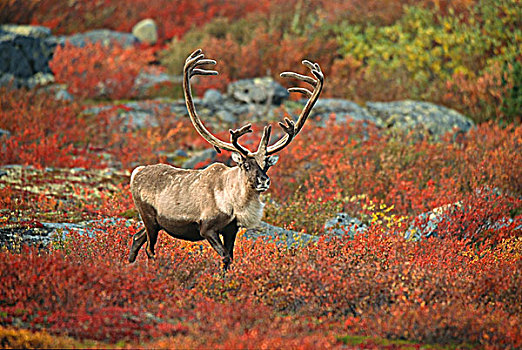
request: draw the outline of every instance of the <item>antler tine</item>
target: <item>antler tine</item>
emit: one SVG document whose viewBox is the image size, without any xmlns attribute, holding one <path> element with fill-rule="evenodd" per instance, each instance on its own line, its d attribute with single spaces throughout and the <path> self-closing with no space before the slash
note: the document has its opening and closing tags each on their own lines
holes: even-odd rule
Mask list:
<svg viewBox="0 0 522 350">
<path fill-rule="evenodd" d="M 215 65 L 217 62 L 215 60 L 209 59 L 203 59 L 203 58 L 193 63 L 193 67 L 194 67 L 191 72 L 191 77 L 195 75 L 218 75 L 218 72 L 214 70 L 209 70 L 197 68 L 194 68 L 202 65 L 206 65 L 210 64 Z"/>
<path fill-rule="evenodd" d="M 287 146 L 300 131 L 304 125 L 315 103 L 318 99 L 323 87 L 324 77 L 319 64 L 304 59 L 301 63 L 308 68 L 316 79 L 309 76 L 302 75 L 294 72 L 285 72 L 281 73 L 281 77 L 288 77 L 297 79 L 309 84 L 314 87 L 313 92 L 305 88 L 299 87 L 293 87 L 288 89 L 289 92 L 298 92 L 307 96 L 308 100 L 295 123 L 289 119 L 285 118 L 286 125 L 280 122 L 279 125 L 282 127 L 286 134 L 278 141 L 273 145 L 268 147 L 267 154 L 268 155 L 278 152 Z"/>
<path fill-rule="evenodd" d="M 294 135 L 295 127 L 295 123 L 290 119 L 286 117 L 285 116 L 284 121 L 287 123 L 280 122 L 278 123 L 284 131 L 288 134 L 292 136 Z"/>
<path fill-rule="evenodd" d="M 264 127 L 263 134 L 257 149 L 256 154 L 260 154 L 261 153 L 264 155 L 266 152 L 270 138 L 272 126 L 268 125 Z"/>
<path fill-rule="evenodd" d="M 186 60 L 185 63 L 186 64 L 191 60 L 202 53 L 202 49 L 198 49 L 196 50 L 189 55 Z"/>
<path fill-rule="evenodd" d="M 295 87 L 294 87 L 292 88 L 286 89 L 290 92 L 297 92 L 301 93 L 305 95 L 309 98 L 314 94 L 309 90 L 305 88 Z"/>
<path fill-rule="evenodd" d="M 296 134 L 295 129 L 295 123 L 290 119 L 285 117 L 284 122 L 285 120 L 286 124 L 282 122 L 278 123 L 283 130 L 284 130 L 286 134 L 284 139 L 285 139 L 284 143 L 281 144 L 280 148 L 277 149 L 269 153 L 267 151 L 267 154 L 271 154 L 275 153 L 284 148 L 292 141 Z"/>
<path fill-rule="evenodd" d="M 245 148 L 238 143 L 238 139 L 245 134 L 250 133 L 252 132 L 251 125 L 252 124 L 246 124 L 246 125 L 238 129 L 232 130 L 231 128 L 229 131 L 231 135 L 231 141 L 235 148 L 241 153 L 245 156 L 247 156 L 251 155 L 250 151 Z"/>
<path fill-rule="evenodd" d="M 297 79 L 305 82 L 308 83 L 313 86 L 317 86 L 317 81 L 314 79 L 308 76 L 303 75 L 293 72 L 283 72 L 279 74 L 282 77 L 288 77 Z"/>
</svg>

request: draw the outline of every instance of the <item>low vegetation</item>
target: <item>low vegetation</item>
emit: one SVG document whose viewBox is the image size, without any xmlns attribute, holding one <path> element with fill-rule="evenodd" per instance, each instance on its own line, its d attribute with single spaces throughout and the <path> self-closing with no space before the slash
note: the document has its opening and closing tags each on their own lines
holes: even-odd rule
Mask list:
<svg viewBox="0 0 522 350">
<path fill-rule="evenodd" d="M 153 17 L 160 23 L 161 42 L 157 47 L 124 49 L 115 46 L 109 55 L 93 45 L 98 55 L 82 56 L 80 50 L 66 46 L 57 50 L 52 66 L 58 80 L 67 83 L 75 101 L 56 101 L 51 92 L 0 89 L 0 127 L 11 134 L 0 138 L 0 166 L 19 164 L 0 173 L 0 227 L 41 227 L 43 222 L 75 222 L 94 220 L 86 232 L 74 230 L 43 249 L 24 245 L 0 251 L 0 347 L 287 348 L 521 348 L 522 222 L 522 127 L 520 123 L 521 15 L 517 1 L 343 1 L 245 1 L 236 7 L 220 1 L 136 1 L 132 7 L 121 1 L 68 2 L 48 0 L 25 0 L 23 9 L 16 0 L 0 4 L 0 21 L 51 25 L 55 34 L 80 32 L 101 27 L 128 31 L 140 18 Z M 127 108 L 112 100 L 136 97 L 132 85 L 140 69 L 159 62 L 171 73 L 178 74 L 182 60 L 193 48 L 202 47 L 209 57 L 218 59 L 220 76 L 198 80 L 197 93 L 212 87 L 223 89 L 230 80 L 294 69 L 304 57 L 321 63 L 326 75 L 325 96 L 346 98 L 359 102 L 406 98 L 428 100 L 457 109 L 478 122 L 467 134 L 451 133 L 440 138 L 389 131 L 348 119 L 343 124 L 332 120 L 322 127 L 310 121 L 270 171 L 273 186 L 265 198 L 265 222 L 317 236 L 319 241 L 300 248 L 288 248 L 276 242 L 246 240 L 242 230 L 236 242 L 235 261 L 225 277 L 220 272 L 219 259 L 208 243 L 186 243 L 160 234 L 156 261 L 148 261 L 142 251 L 134 265 L 126 263 L 130 239 L 141 227 L 127 186 L 130 172 L 136 165 L 167 161 L 165 155 L 179 149 L 202 149 L 208 146 L 195 132 L 189 120 L 157 110 L 158 125 L 136 130 L 126 128 L 113 112 Z M 360 219 L 368 228 L 364 235 L 333 237 L 324 231 L 324 223 L 340 211 Z M 430 216 L 421 215 L 437 208 L 440 214 L 435 236 L 418 240 L 404 239 L 406 230 L 424 231 Z M 263 127 L 260 123 L 245 140 L 257 140 Z M 112 111 L 89 112 L 111 100 Z M 229 153 L 225 152 L 217 160 L 228 162 Z M 119 10 L 122 5 L 129 9 L 123 16 Z M 227 129 L 217 135 L 227 140 Z"/>
</svg>

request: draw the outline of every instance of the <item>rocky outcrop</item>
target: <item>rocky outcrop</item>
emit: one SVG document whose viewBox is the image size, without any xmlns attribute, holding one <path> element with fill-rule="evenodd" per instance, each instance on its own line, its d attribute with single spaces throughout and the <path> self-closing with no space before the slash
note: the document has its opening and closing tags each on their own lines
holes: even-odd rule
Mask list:
<svg viewBox="0 0 522 350">
<path fill-rule="evenodd" d="M 318 241 L 318 237 L 304 233 L 285 229 L 271 225 L 265 222 L 261 222 L 256 228 L 253 228 L 246 231 L 243 236 L 245 239 L 252 240 L 272 241 L 281 246 L 288 247 L 301 247 L 310 243 Z"/>
<path fill-rule="evenodd" d="M 32 87 L 46 84 L 55 81 L 48 64 L 52 57 L 56 45 L 67 43 L 80 47 L 85 46 L 87 42 L 101 43 L 106 46 L 116 42 L 124 47 L 136 45 L 141 41 L 151 43 L 158 39 L 155 24 L 151 19 L 138 23 L 131 34 L 102 29 L 60 38 L 53 37 L 49 29 L 44 27 L 9 25 L 0 26 L 0 86 L 11 84 L 15 87 Z M 408 132 L 417 130 L 419 135 L 432 135 L 436 138 L 456 129 L 466 133 L 474 124 L 470 119 L 453 110 L 427 102 L 413 101 L 377 102 L 368 102 L 365 107 L 343 99 L 319 98 L 309 117 L 323 125 L 334 116 L 337 123 L 343 123 L 349 120 L 360 121 L 373 124 L 381 128 Z M 222 128 L 228 128 L 244 122 L 268 122 L 282 119 L 285 112 L 298 114 L 307 100 L 293 101 L 288 100 L 289 93 L 285 88 L 269 77 L 240 80 L 229 84 L 226 95 L 214 90 L 208 90 L 202 99 L 195 99 L 198 111 L 206 122 Z M 140 128 L 157 125 L 155 118 L 156 111 L 143 104 L 127 103 L 125 110 L 115 110 L 116 116 L 130 121 L 124 123 L 126 128 Z M 181 78 L 160 74 L 148 74 L 144 71 L 136 80 L 135 88 L 143 94 L 154 85 L 167 83 L 181 84 Z M 148 104 L 180 117 L 188 115 L 184 101 Z M 56 97 L 68 101 L 71 97 L 61 93 Z"/>
<path fill-rule="evenodd" d="M 366 108 L 362 107 L 355 103 L 344 99 L 324 98 L 320 98 L 315 104 L 310 117 L 323 125 L 333 116 L 335 116 L 335 122 L 339 124 L 344 124 L 347 120 L 360 121 L 374 124 L 380 127 L 383 127 L 381 120 L 372 115 Z M 298 109 L 302 109 L 307 100 L 300 100 L 298 103 Z"/>
<path fill-rule="evenodd" d="M 10 86 L 14 88 L 26 87 L 31 88 L 41 85 L 45 85 L 54 82 L 54 76 L 49 65 L 57 45 L 69 44 L 78 47 L 83 47 L 88 43 L 100 43 L 106 47 L 118 42 L 123 48 L 139 44 L 140 40 L 132 34 L 119 32 L 103 29 L 80 33 L 65 37 L 52 36 L 50 29 L 42 26 L 18 25 L 0 25 L 0 86 Z"/>
<path fill-rule="evenodd" d="M 30 225 L 10 225 L 0 228 L 0 247 L 5 247 L 10 250 L 16 250 L 20 248 L 22 244 L 34 246 L 44 249 L 52 242 L 58 242 L 66 238 L 73 232 L 82 235 L 92 236 L 98 233 L 103 233 L 103 227 L 109 225 L 121 227 L 123 230 L 127 227 L 135 225 L 136 221 L 132 219 L 111 217 L 102 219 L 71 223 L 34 222 Z M 259 226 L 253 229 L 248 230 L 243 234 L 243 239 L 254 241 L 260 240 L 264 242 L 271 241 L 284 248 L 297 247 L 302 247 L 310 243 L 316 242 L 319 237 L 284 229 L 261 221 Z"/>
<path fill-rule="evenodd" d="M 2 25 L 0 28 L 0 86 L 11 86 L 15 88 L 25 87 L 32 88 L 38 85 L 44 85 L 54 81 L 54 77 L 49 67 L 49 62 L 52 58 L 57 42 L 56 38 L 52 37 L 49 29 L 44 27 L 9 25 Z"/>
<path fill-rule="evenodd" d="M 364 108 L 352 102 L 340 99 L 319 99 L 311 112 L 310 119 L 316 121 L 319 126 L 323 125 L 335 115 L 335 123 L 343 124 L 350 120 L 373 124 L 383 129 L 397 130 L 402 132 L 417 131 L 422 135 L 427 132 L 436 138 L 455 129 L 466 132 L 474 125 L 472 121 L 455 111 L 444 107 L 425 102 L 409 101 L 404 101 L 385 103 L 368 103 L 373 109 Z M 259 105 L 239 101 L 227 94 L 223 94 L 216 90 L 207 90 L 203 97 L 194 99 L 198 113 L 207 125 L 213 129 L 220 130 L 236 127 L 240 124 L 248 122 L 272 122 L 282 120 L 285 110 L 297 119 L 297 114 L 303 109 L 305 101 L 283 101 L 283 107 L 271 104 Z M 139 102 L 129 102 L 116 108 L 109 106 L 91 108 L 85 113 L 98 113 L 104 110 L 111 110 L 117 118 L 124 119 L 122 125 L 126 130 L 158 125 L 157 115 L 163 113 L 182 118 L 188 116 L 184 100 L 169 101 L 159 99 Z M 403 111 L 399 113 L 392 113 L 399 109 Z M 424 109 L 432 111 L 423 114 Z M 388 120 L 383 116 L 390 114 Z M 274 132 L 279 132 L 279 128 L 275 128 Z"/>
<path fill-rule="evenodd" d="M 324 233 L 328 234 L 342 237 L 347 235 L 352 237 L 358 234 L 364 233 L 367 229 L 367 225 L 363 224 L 359 219 L 352 217 L 346 213 L 337 213 L 336 216 L 326 222 L 324 226 Z"/>
<path fill-rule="evenodd" d="M 236 101 L 247 104 L 256 105 L 281 105 L 282 102 L 288 98 L 289 94 L 286 89 L 270 77 L 262 77 L 264 78 L 245 79 L 236 81 L 229 84 L 227 88 L 227 93 L 229 97 Z"/>
<path fill-rule="evenodd" d="M 66 43 L 78 47 L 84 47 L 88 43 L 100 43 L 104 46 L 109 46 L 115 43 L 120 45 L 125 48 L 139 44 L 138 38 L 132 34 L 128 33 L 120 32 L 104 29 L 100 29 L 76 34 L 67 37 L 63 37 L 59 39 L 61 43 Z"/>
<path fill-rule="evenodd" d="M 406 101 L 382 102 L 368 102 L 366 105 L 368 111 L 374 116 L 380 120 L 385 127 L 408 131 L 413 130 L 426 131 L 431 135 L 440 136 L 455 129 L 466 132 L 474 125 L 473 121 L 454 110 L 427 102 L 404 100 Z"/>
</svg>

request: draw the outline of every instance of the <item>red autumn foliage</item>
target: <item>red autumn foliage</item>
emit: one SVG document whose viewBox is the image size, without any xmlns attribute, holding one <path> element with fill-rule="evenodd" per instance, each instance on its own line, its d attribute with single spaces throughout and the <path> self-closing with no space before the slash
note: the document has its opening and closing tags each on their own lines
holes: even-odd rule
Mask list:
<svg viewBox="0 0 522 350">
<path fill-rule="evenodd" d="M 251 241 L 239 236 L 232 270 L 223 278 L 216 254 L 206 243 L 185 243 L 160 234 L 158 260 L 148 262 L 143 252 L 133 266 L 126 263 L 129 241 L 142 224 L 116 216 L 135 217 L 126 175 L 97 179 L 63 180 L 72 167 L 129 170 L 136 165 L 166 161 L 164 154 L 179 149 L 201 149 L 209 146 L 197 135 L 189 121 L 163 112 L 153 113 L 158 125 L 139 130 L 128 129 L 123 117 L 129 108 L 122 104 L 96 114 L 88 111 L 95 106 L 81 99 L 133 97 L 132 85 L 138 72 L 153 59 L 152 52 L 142 48 L 122 49 L 116 45 L 108 55 L 97 45 L 88 45 L 90 56 L 72 47 L 59 48 L 52 65 L 60 82 L 66 82 L 77 96 L 76 102 L 56 102 L 51 95 L 26 91 L 0 90 L 0 127 L 11 134 L 0 139 L 0 164 L 22 164 L 41 169 L 35 174 L 24 167 L 14 183 L 0 175 L 0 228 L 43 228 L 43 221 L 74 221 L 100 219 L 84 232 L 73 231 L 44 250 L 26 247 L 11 251 L 0 248 L 0 345 L 13 346 L 13 333 L 26 340 L 29 330 L 49 344 L 45 331 L 61 341 L 74 337 L 75 346 L 177 348 L 426 348 L 433 344 L 467 348 L 521 348 L 522 280 L 521 208 L 522 180 L 522 127 L 518 124 L 482 123 L 465 134 L 449 134 L 438 140 L 390 132 L 364 123 L 328 124 L 324 129 L 309 121 L 299 136 L 281 154 L 280 164 L 270 170 L 273 185 L 266 209 L 265 221 L 319 236 L 318 242 L 299 248 L 287 248 L 275 242 Z M 57 34 L 104 27 L 128 31 L 137 20 L 151 16 L 160 21 L 160 37 L 180 36 L 193 25 L 200 25 L 219 15 L 235 19 L 252 12 L 269 12 L 274 23 L 281 18 L 295 20 L 296 32 L 260 30 L 251 41 L 240 44 L 229 37 L 204 39 L 207 55 L 219 59 L 220 77 L 199 81 L 200 92 L 211 86 L 222 88 L 229 80 L 297 68 L 302 57 L 320 61 L 330 77 L 325 93 L 341 97 L 349 96 L 367 76 L 359 61 L 338 57 L 335 41 L 298 35 L 299 25 L 305 16 L 334 22 L 351 15 L 350 20 L 391 23 L 402 15 L 402 2 L 351 1 L 345 2 L 260 1 L 226 2 L 220 1 L 136 2 L 134 7 L 117 0 L 62 2 L 45 0 L 33 21 L 52 25 Z M 466 106 L 473 113 L 483 111 L 481 104 L 501 106 L 497 72 L 474 78 L 456 75 L 448 85 L 447 103 Z M 342 210 L 362 219 L 369 227 L 365 233 L 354 237 L 330 237 L 323 232 L 324 221 Z M 430 217 L 418 215 L 441 206 L 434 236 L 417 241 L 403 239 L 406 229 L 427 230 Z M 452 8 L 463 14 L 470 0 L 452 1 L 427 1 L 422 4 L 438 7 L 443 15 Z M 34 192 L 33 187 L 49 189 L 60 184 L 67 190 Z M 400 93 L 382 85 L 380 93 Z M 99 84 L 108 86 L 105 97 L 100 94 Z M 223 139 L 229 138 L 226 130 L 215 131 Z M 259 139 L 253 134 L 245 137 L 245 142 Z M 227 153 L 217 158 L 228 162 Z"/>
<path fill-rule="evenodd" d="M 196 137 L 196 133 L 188 119 L 180 119 L 164 111 L 159 111 L 153 116 L 158 123 L 157 127 L 135 131 L 127 128 L 123 119 L 118 118 L 118 111 L 126 111 L 124 106 L 107 109 L 93 115 L 82 110 L 92 106 L 82 107 L 80 103 L 57 101 L 50 94 L 21 90 L 10 90 L 3 88 L 0 95 L 0 128 L 7 130 L 12 134 L 4 140 L 4 145 L 0 150 L 0 164 L 22 164 L 40 167 L 69 167 L 100 168 L 113 165 L 128 169 L 136 162 L 154 162 L 160 160 L 158 152 L 175 149 L 189 145 L 193 147 L 202 147 L 204 140 L 193 141 Z M 106 160 L 102 160 L 104 155 Z"/>
<path fill-rule="evenodd" d="M 324 239 L 309 247 L 296 250 L 281 249 L 272 243 L 239 240 L 234 267 L 225 278 L 215 273 L 218 264 L 210 247 L 184 243 L 162 236 L 159 261 L 147 263 L 142 256 L 134 266 L 125 262 L 129 238 L 137 228 L 116 223 L 92 228 L 88 235 L 72 234 L 62 246 L 47 253 L 25 250 L 20 254 L 0 252 L 2 290 L 0 294 L 0 325 L 23 324 L 25 328 L 85 339 L 170 344 L 190 344 L 204 346 L 247 344 L 254 347 L 264 344 L 270 347 L 301 341 L 309 346 L 339 347 L 342 343 L 333 335 L 356 334 L 443 344 L 478 344 L 517 348 L 522 344 L 520 324 L 516 320 L 521 311 L 520 275 L 513 272 L 521 269 L 520 249 L 511 250 L 487 244 L 472 247 L 467 240 L 451 238 L 409 242 L 398 236 L 386 234 L 380 227 L 374 227 L 365 235 L 350 239 Z M 168 337 L 173 339 L 162 341 L 158 337 Z"/>
<path fill-rule="evenodd" d="M 57 82 L 67 84 L 68 91 L 79 98 L 96 98 L 103 97 L 113 99 L 132 98 L 138 92 L 134 90 L 135 80 L 139 73 L 146 67 L 148 63 L 154 60 L 153 49 L 134 47 L 124 48 L 115 43 L 108 46 L 101 43 L 88 43 L 81 48 L 68 44 L 57 47 L 52 60 L 49 64 L 55 76 Z"/>
<path fill-rule="evenodd" d="M 161 43 L 173 37 L 179 37 L 192 27 L 201 25 L 218 16 L 234 19 L 239 18 L 248 13 L 268 10 L 269 1 L 254 1 L 250 0 L 244 1 L 198 0 L 182 0 L 178 1 L 162 0 L 151 2 L 142 0 L 134 1 L 130 7 L 128 2 L 120 0 L 96 1 L 80 1 L 72 3 L 53 0 L 39 0 L 39 10 L 32 16 L 32 23 L 48 26 L 57 34 L 68 34 L 100 28 L 106 28 L 118 31 L 130 32 L 135 24 L 143 18 L 153 18 L 157 23 Z"/>
<path fill-rule="evenodd" d="M 337 46 L 334 40 L 325 40 L 321 38 L 293 37 L 284 37 L 282 33 L 274 32 L 270 33 L 258 30 L 251 41 L 240 45 L 229 36 L 222 38 L 206 38 L 200 46 L 205 48 L 205 54 L 209 57 L 219 57 L 218 65 L 219 75 L 210 79 L 201 79 L 195 85 L 196 91 L 200 94 L 210 88 L 225 90 L 228 83 L 235 80 L 248 78 L 274 75 L 274 72 L 281 72 L 293 69 L 302 69 L 301 73 L 306 73 L 306 68 L 301 65 L 302 56 L 313 61 L 321 59 L 321 63 L 326 69 L 325 74 L 329 74 L 329 68 L 334 57 Z M 237 57 L 242 57 L 241 64 L 237 64 Z M 276 78 L 281 82 L 283 78 Z"/>
<path fill-rule="evenodd" d="M 394 206 L 390 214 L 413 216 L 443 204 L 460 203 L 445 214 L 437 225 L 437 237 L 416 242 L 401 238 L 406 226 L 374 222 L 366 234 L 351 238 L 325 238 L 305 248 L 286 249 L 265 241 L 252 242 L 239 238 L 234 267 L 225 278 L 217 274 L 219 260 L 207 244 L 183 243 L 161 235 L 158 262 L 148 262 L 141 254 L 135 266 L 125 263 L 130 236 L 140 227 L 137 223 L 109 220 L 90 227 L 86 233 L 71 233 L 47 252 L 23 248 L 20 253 L 0 251 L 0 326 L 46 331 L 56 335 L 114 343 L 119 341 L 153 347 L 192 346 L 230 346 L 271 347 L 297 345 L 313 348 L 343 347 L 344 336 L 358 335 L 425 343 L 462 344 L 516 348 L 521 346 L 519 318 L 521 301 L 520 200 L 521 126 L 500 127 L 494 124 L 483 124 L 454 140 L 451 134 L 439 141 L 419 141 L 407 135 L 401 140 L 374 127 L 352 122 L 320 129 L 311 122 L 281 155 L 281 163 L 272 169 L 272 198 L 281 204 L 276 211 L 269 206 L 267 220 L 320 234 L 324 220 L 340 209 L 363 215 L 373 214 L 364 201 Z M 159 126 L 143 131 L 121 131 L 121 120 L 112 118 L 110 112 L 80 117 L 81 107 L 73 103 L 55 102 L 47 96 L 22 92 L 3 93 L 1 127 L 10 131 L 19 144 L 18 150 L 11 143 L 1 159 L 8 163 L 25 161 L 40 167 L 105 166 L 99 159 L 100 151 L 111 153 L 125 169 L 134 161 L 154 163 L 165 144 L 175 147 L 197 140 L 196 147 L 205 147 L 188 124 L 158 112 Z M 88 185 L 78 184 L 74 192 L 84 199 L 24 194 L 1 180 L 0 203 L 26 220 L 25 227 L 39 226 L 38 213 L 68 211 L 61 219 L 72 218 L 72 212 L 81 212 L 84 219 L 113 217 L 133 209 L 127 183 L 104 190 L 94 202 Z M 32 148 L 56 139 L 60 134 L 67 143 L 57 144 L 55 153 L 30 153 Z M 21 180 L 27 185 L 53 179 L 25 177 Z M 365 193 L 366 199 L 354 202 L 343 198 Z M 419 219 L 414 225 L 421 231 L 426 223 Z M 1 221 L 10 224 L 17 222 L 14 218 Z M 39 130 L 36 136 L 25 130 Z M 372 339 L 361 344 L 375 344 Z"/>
<path fill-rule="evenodd" d="M 85 149 L 78 144 L 86 138 L 86 121 L 75 117 L 81 110 L 77 104 L 64 104 L 46 96 L 22 91 L 9 91 L 3 87 L 0 99 L 0 127 L 9 131 L 12 135 L 5 139 L 3 145 L 0 149 L 0 164 L 30 164 L 38 167 L 51 166 L 73 167 L 78 166 L 94 166 L 99 160 L 88 160 Z"/>
</svg>

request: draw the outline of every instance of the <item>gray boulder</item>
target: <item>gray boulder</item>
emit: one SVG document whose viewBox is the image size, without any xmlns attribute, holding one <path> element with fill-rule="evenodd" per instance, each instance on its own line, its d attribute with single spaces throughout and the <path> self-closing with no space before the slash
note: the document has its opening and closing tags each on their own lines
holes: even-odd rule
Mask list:
<svg viewBox="0 0 522 350">
<path fill-rule="evenodd" d="M 132 34 L 128 33 L 118 32 L 110 30 L 104 29 L 99 29 L 81 33 L 76 34 L 60 39 L 65 43 L 67 43 L 77 47 L 84 47 L 88 43 L 100 43 L 104 46 L 109 47 L 114 43 L 118 44 L 125 48 L 139 44 L 138 38 Z"/>
<path fill-rule="evenodd" d="M 369 122 L 379 126 L 383 126 L 381 120 L 375 117 L 364 108 L 353 102 L 344 99 L 324 98 L 320 98 L 314 106 L 310 117 L 313 118 L 318 119 L 319 123 L 323 124 L 330 119 L 331 114 L 335 115 L 336 121 L 338 123 L 342 123 L 346 122 L 346 118 L 350 118 L 355 121 Z M 304 106 L 307 100 L 301 100 L 300 103 Z"/>
<path fill-rule="evenodd" d="M 270 77 L 262 77 L 264 78 L 245 79 L 236 81 L 229 84 L 227 88 L 227 93 L 229 97 L 241 103 L 254 104 L 280 105 L 289 95 L 288 91 L 282 86 Z"/>
<path fill-rule="evenodd" d="M 355 236 L 357 234 L 363 233 L 367 230 L 367 226 L 360 221 L 359 219 L 352 217 L 346 213 L 338 213 L 334 218 L 330 219 L 325 223 L 324 228 L 325 233 L 333 235 L 342 237 L 347 235 L 351 237 Z"/>
<path fill-rule="evenodd" d="M 132 29 L 132 34 L 141 42 L 147 44 L 155 44 L 158 39 L 158 35 L 156 22 L 152 19 L 144 19 L 137 23 Z"/>
<path fill-rule="evenodd" d="M 23 87 L 27 87 L 31 88 L 37 85 L 42 85 L 55 81 L 49 66 L 49 62 L 52 58 L 56 46 L 56 42 L 50 35 L 50 30 L 44 27 L 23 26 L 11 25 L 2 25 L 0 28 L 0 86 L 11 86 L 15 88 Z"/>
<path fill-rule="evenodd" d="M 406 101 L 384 102 L 368 102 L 366 105 L 367 110 L 375 117 L 381 120 L 383 125 L 389 128 L 395 128 L 407 131 L 412 130 L 427 131 L 430 135 L 441 136 L 448 132 L 453 131 L 455 128 L 463 132 L 467 132 L 474 124 L 472 120 L 453 110 L 427 102 L 404 100 Z"/>
<path fill-rule="evenodd" d="M 207 90 L 206 90 L 203 96 L 202 102 L 207 105 L 209 106 L 216 105 L 216 106 L 221 104 L 222 103 L 223 103 L 224 98 L 222 94 L 218 90 L 214 89 L 209 89 Z"/>
<path fill-rule="evenodd" d="M 274 241 L 278 245 L 286 247 L 301 247 L 310 243 L 318 241 L 318 236 L 313 236 L 305 233 L 301 233 L 296 231 L 288 230 L 275 226 L 269 224 L 265 222 L 261 222 L 257 227 L 249 229 L 246 231 L 243 237 L 249 240 L 253 240 Z"/>
</svg>

